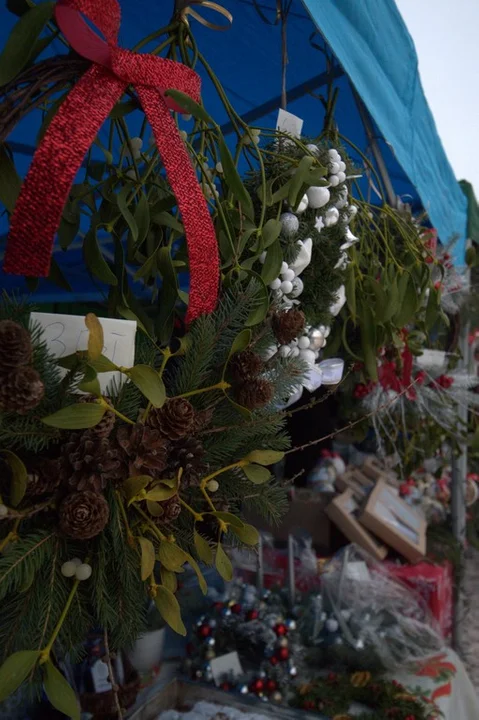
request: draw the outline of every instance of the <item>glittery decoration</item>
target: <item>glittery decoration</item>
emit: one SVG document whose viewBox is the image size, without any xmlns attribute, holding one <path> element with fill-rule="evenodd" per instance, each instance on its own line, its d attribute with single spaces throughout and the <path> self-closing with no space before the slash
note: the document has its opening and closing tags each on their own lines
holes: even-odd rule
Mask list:
<svg viewBox="0 0 479 720">
<path fill-rule="evenodd" d="M 174 61 L 146 54 L 141 55 L 118 47 L 117 38 L 120 22 L 120 10 L 117 0 L 59 0 L 55 12 L 58 25 L 74 50 L 94 63 L 69 94 L 58 110 L 36 152 L 12 217 L 4 265 L 4 272 L 39 277 L 48 277 L 54 240 L 71 187 L 85 155 L 116 102 L 120 99 L 128 85 L 133 85 L 152 128 L 155 140 L 181 213 L 188 247 L 190 271 L 189 305 L 186 320 L 190 322 L 200 315 L 214 310 L 217 301 L 219 278 L 219 256 L 214 227 L 191 161 L 170 110 L 181 111 L 181 107 L 165 94 L 170 89 L 180 90 L 199 103 L 201 83 L 199 76 L 191 69 Z M 93 23 L 105 37 L 106 42 L 87 25 L 82 15 Z"/>
</svg>

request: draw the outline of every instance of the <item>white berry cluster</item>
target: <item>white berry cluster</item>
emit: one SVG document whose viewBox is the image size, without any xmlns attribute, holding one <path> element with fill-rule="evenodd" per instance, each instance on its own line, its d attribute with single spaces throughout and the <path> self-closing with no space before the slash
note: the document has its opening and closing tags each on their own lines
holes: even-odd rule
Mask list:
<svg viewBox="0 0 479 720">
<path fill-rule="evenodd" d="M 80 581 L 84 581 L 89 579 L 92 573 L 92 568 L 88 563 L 84 563 L 78 558 L 74 558 L 71 560 L 66 562 L 62 564 L 61 570 L 62 574 L 66 577 L 75 577 L 76 580 Z"/>
<path fill-rule="evenodd" d="M 319 356 L 321 349 L 325 347 L 330 332 L 330 328 L 322 325 L 317 328 L 307 325 L 304 330 L 303 334 L 299 337 L 293 340 L 290 344 L 281 346 L 278 352 L 283 357 L 299 357 L 306 362 L 311 365 L 315 363 Z"/>
</svg>

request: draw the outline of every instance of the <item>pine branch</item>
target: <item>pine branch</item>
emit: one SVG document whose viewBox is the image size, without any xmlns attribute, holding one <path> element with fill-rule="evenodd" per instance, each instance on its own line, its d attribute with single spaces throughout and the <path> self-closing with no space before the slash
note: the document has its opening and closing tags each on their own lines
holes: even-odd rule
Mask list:
<svg viewBox="0 0 479 720">
<path fill-rule="evenodd" d="M 13 592 L 19 589 L 28 582 L 41 568 L 51 556 L 54 534 L 46 531 L 38 531 L 14 543 L 9 550 L 8 554 L 0 559 L 0 599 L 4 598 L 9 592 Z"/>
</svg>

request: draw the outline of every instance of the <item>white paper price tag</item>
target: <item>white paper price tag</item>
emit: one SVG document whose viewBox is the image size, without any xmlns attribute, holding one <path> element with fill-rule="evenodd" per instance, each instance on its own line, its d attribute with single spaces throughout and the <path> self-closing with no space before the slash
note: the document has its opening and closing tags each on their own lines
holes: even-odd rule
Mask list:
<svg viewBox="0 0 479 720">
<path fill-rule="evenodd" d="M 219 686 L 221 682 L 225 680 L 226 677 L 237 678 L 244 674 L 239 657 L 236 651 L 215 658 L 210 661 L 212 674 L 216 685 Z"/>
<path fill-rule="evenodd" d="M 299 138 L 301 134 L 304 122 L 302 119 L 287 111 L 280 109 L 278 112 L 278 117 L 276 127 L 277 130 Z"/>
<path fill-rule="evenodd" d="M 62 358 L 79 351 L 87 350 L 89 332 L 86 326 L 84 316 L 75 316 L 51 313 L 31 312 L 31 319 L 32 325 L 40 325 L 44 331 L 43 336 L 51 353 L 57 358 Z M 119 366 L 130 367 L 134 365 L 135 353 L 135 338 L 137 326 L 136 321 L 105 318 L 99 318 L 104 334 L 104 344 L 103 355 Z M 109 383 L 115 378 L 117 382 L 121 382 L 122 374 L 117 372 L 99 373 L 100 388 L 105 392 Z"/>
</svg>

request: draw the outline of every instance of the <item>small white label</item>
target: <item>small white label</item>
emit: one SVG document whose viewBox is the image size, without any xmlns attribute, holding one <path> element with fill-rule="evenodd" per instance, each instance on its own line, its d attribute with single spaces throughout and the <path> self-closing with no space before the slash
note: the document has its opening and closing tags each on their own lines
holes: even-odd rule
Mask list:
<svg viewBox="0 0 479 720">
<path fill-rule="evenodd" d="M 91 675 L 94 689 L 96 693 L 101 693 L 110 691 L 112 687 L 109 678 L 109 670 L 107 664 L 101 660 L 96 661 L 91 668 Z"/>
<path fill-rule="evenodd" d="M 278 112 L 278 117 L 276 127 L 278 131 L 286 133 L 299 138 L 301 134 L 304 122 L 302 119 L 287 111 L 280 109 Z"/>
<path fill-rule="evenodd" d="M 445 367 L 446 361 L 446 353 L 440 350 L 424 349 L 421 355 L 416 358 L 417 364 L 421 367 L 435 369 L 440 369 Z"/>
<path fill-rule="evenodd" d="M 85 317 L 50 313 L 31 312 L 31 320 L 33 325 L 40 325 L 44 331 L 43 336 L 47 343 L 49 349 L 54 356 L 60 359 L 76 352 L 86 350 L 89 332 L 85 324 Z M 105 318 L 99 318 L 104 332 L 104 343 L 103 354 L 118 366 L 129 367 L 134 366 L 135 352 L 135 338 L 137 326 L 136 321 Z M 99 373 L 100 388 L 104 393 L 114 377 L 118 384 L 123 376 L 118 372 Z"/>
<path fill-rule="evenodd" d="M 235 678 L 243 675 L 243 671 L 239 657 L 237 652 L 235 651 L 215 658 L 210 661 L 211 669 L 215 683 L 218 687 L 226 678 Z"/>
</svg>

